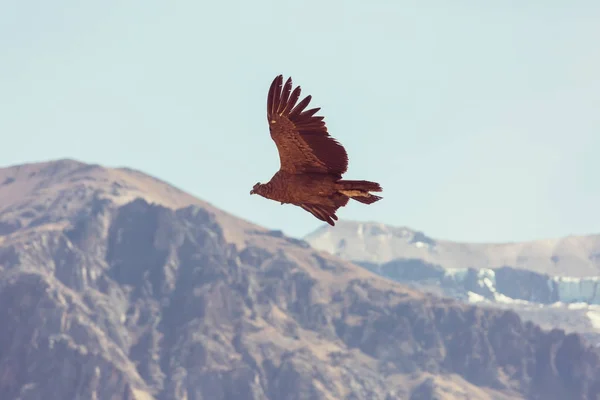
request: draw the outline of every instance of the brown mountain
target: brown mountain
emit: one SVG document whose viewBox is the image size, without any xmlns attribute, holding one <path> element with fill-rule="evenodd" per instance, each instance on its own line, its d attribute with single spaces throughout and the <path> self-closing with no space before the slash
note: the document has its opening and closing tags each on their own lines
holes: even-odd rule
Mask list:
<svg viewBox="0 0 600 400">
<path fill-rule="evenodd" d="M 546 332 L 509 311 L 487 310 L 414 291 L 329 255 L 312 250 L 307 243 L 249 224 L 158 180 L 130 169 L 113 169 L 66 160 L 0 169 L 0 390 L 0 399 L 214 399 L 372 399 L 600 399 L 600 354 L 578 336 L 557 330 Z"/>
</svg>

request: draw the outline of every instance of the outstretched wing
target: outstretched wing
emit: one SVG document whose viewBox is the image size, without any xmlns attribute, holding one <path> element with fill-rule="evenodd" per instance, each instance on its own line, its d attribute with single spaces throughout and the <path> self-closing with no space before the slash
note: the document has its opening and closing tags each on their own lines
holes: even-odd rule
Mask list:
<svg viewBox="0 0 600 400">
<path fill-rule="evenodd" d="M 305 110 L 311 99 L 310 95 L 306 97 L 297 104 L 301 90 L 299 86 L 292 91 L 292 81 L 290 76 L 283 86 L 283 77 L 279 74 L 272 83 L 267 97 L 267 115 L 271 137 L 277 146 L 280 158 L 280 169 L 286 172 L 293 173 L 315 172 L 320 173 L 331 173 L 340 176 L 347 171 L 348 161 L 347 154 L 343 146 L 328 134 L 323 117 L 313 115 L 321 108 Z"/>
<path fill-rule="evenodd" d="M 335 214 L 336 210 L 332 207 L 322 205 L 318 204 L 308 204 L 300 204 L 300 207 L 314 215 L 318 219 L 328 223 L 332 226 L 336 225 L 333 220 L 338 220 L 338 218 Z"/>
</svg>

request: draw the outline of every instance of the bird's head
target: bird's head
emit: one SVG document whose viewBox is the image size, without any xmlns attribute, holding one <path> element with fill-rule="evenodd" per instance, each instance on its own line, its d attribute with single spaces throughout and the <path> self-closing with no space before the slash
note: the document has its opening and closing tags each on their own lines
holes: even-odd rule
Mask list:
<svg viewBox="0 0 600 400">
<path fill-rule="evenodd" d="M 255 194 L 262 194 L 262 189 L 263 185 L 259 182 L 257 182 L 253 187 L 251 191 L 250 190 L 250 195 Z"/>
</svg>

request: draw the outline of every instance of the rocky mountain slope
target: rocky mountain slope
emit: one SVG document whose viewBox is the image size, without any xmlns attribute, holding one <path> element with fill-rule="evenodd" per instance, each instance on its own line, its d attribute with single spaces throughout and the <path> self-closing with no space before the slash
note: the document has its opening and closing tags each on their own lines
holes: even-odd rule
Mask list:
<svg viewBox="0 0 600 400">
<path fill-rule="evenodd" d="M 422 290 L 456 298 L 464 302 L 515 310 L 523 318 L 533 321 L 547 329 L 560 328 L 570 332 L 581 332 L 596 345 L 600 345 L 600 272 L 590 276 L 583 274 L 584 270 L 592 271 L 597 268 L 600 251 L 600 236 L 596 235 L 520 243 L 498 244 L 465 244 L 435 240 L 418 231 L 379 224 L 339 221 L 340 230 L 323 227 L 304 238 L 315 248 L 321 249 L 356 263 L 380 275 Z"/>
<path fill-rule="evenodd" d="M 0 380 L 0 399 L 283 399 L 579 399 L 600 399 L 600 354 L 577 335 L 555 330 L 547 332 L 531 323 L 525 323 L 512 311 L 488 310 L 412 290 L 338 258 L 311 249 L 307 243 L 244 222 L 151 177 L 129 169 L 111 169 L 65 160 L 0 169 Z"/>
</svg>

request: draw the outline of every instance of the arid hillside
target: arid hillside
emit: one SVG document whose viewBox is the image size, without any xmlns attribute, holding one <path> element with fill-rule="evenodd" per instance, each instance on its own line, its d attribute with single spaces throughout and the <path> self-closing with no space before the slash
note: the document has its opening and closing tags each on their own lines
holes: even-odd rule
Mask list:
<svg viewBox="0 0 600 400">
<path fill-rule="evenodd" d="M 578 335 L 555 330 L 548 332 L 522 320 L 512 311 L 488 310 L 419 292 L 313 248 L 305 242 L 245 222 L 156 179 L 129 169 L 112 169 L 65 160 L 0 169 L 0 379 L 0 399 L 152 399 L 221 400 L 267 399 L 276 400 L 327 399 L 379 400 L 488 399 L 592 400 L 600 398 L 600 355 Z"/>
</svg>

